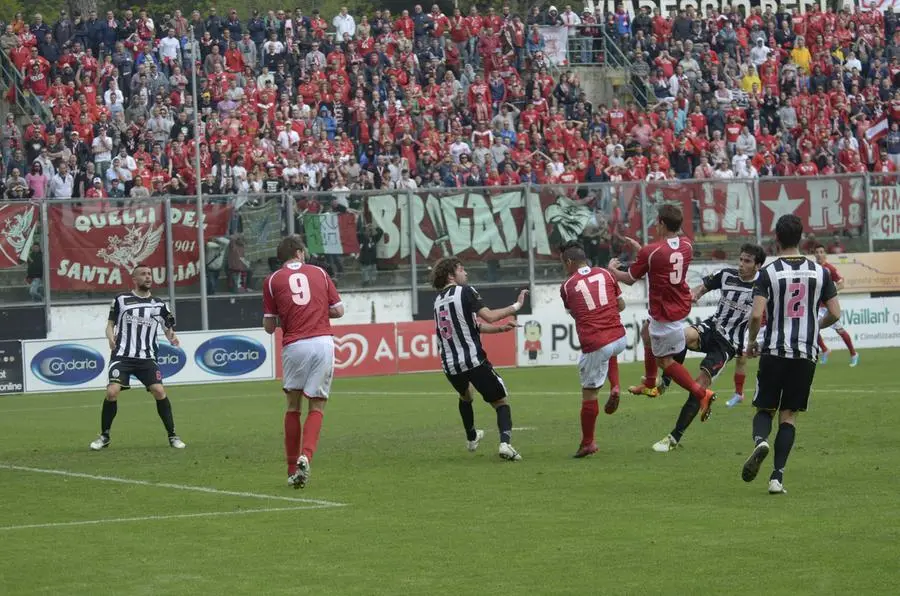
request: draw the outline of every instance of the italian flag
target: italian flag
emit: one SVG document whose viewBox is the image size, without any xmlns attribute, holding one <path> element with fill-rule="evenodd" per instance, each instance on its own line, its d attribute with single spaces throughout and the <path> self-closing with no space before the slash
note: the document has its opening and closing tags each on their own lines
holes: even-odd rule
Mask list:
<svg viewBox="0 0 900 596">
<path fill-rule="evenodd" d="M 305 214 L 304 219 L 304 226 L 307 248 L 311 254 L 333 254 L 337 255 L 359 253 L 359 242 L 357 236 L 355 215 L 347 213 L 326 213 L 324 214 Z"/>
</svg>

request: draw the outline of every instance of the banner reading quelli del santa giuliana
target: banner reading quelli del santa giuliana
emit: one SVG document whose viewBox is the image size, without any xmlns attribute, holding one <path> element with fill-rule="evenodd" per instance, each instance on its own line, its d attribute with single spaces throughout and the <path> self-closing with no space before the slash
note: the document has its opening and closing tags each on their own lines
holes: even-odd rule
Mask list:
<svg viewBox="0 0 900 596">
<path fill-rule="evenodd" d="M 98 210 L 66 205 L 52 205 L 48 207 L 51 286 L 54 291 L 102 290 L 115 290 L 130 287 L 130 273 L 139 262 L 152 268 L 154 285 L 166 284 L 165 222 L 163 205 L 159 204 L 135 208 Z M 172 207 L 171 212 L 175 284 L 182 285 L 193 283 L 199 275 L 197 229 L 199 222 L 196 210 Z M 206 205 L 204 209 L 205 223 L 204 235 L 206 239 L 226 235 L 232 207 L 224 205 Z"/>
</svg>

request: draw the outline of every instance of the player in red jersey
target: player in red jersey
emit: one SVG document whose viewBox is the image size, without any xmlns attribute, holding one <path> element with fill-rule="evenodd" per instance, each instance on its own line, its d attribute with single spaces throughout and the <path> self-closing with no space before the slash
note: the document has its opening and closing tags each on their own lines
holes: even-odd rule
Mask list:
<svg viewBox="0 0 900 596">
<path fill-rule="evenodd" d="M 657 241 L 640 248 L 636 260 L 627 271 L 620 271 L 618 259 L 610 260 L 609 269 L 619 282 L 631 285 L 646 275 L 648 280 L 650 321 L 648 326 L 649 342 L 644 341 L 645 353 L 645 375 L 642 386 L 629 390 L 640 394 L 651 388 L 655 391 L 658 366 L 663 368 L 663 372 L 692 395 L 700 404 L 701 421 L 708 419 L 712 402 L 716 399 L 716 394 L 697 383 L 683 364 L 674 358 L 684 351 L 686 343 L 682 322 L 690 313 L 692 296 L 685 279 L 692 256 L 692 246 L 686 238 L 679 236 L 683 218 L 680 209 L 670 203 L 659 206 L 656 227 Z"/>
<path fill-rule="evenodd" d="M 820 244 L 816 244 L 814 249 L 815 259 L 818 264 L 829 271 L 831 278 L 839 292 L 844 288 L 844 280 L 837 270 L 835 266 L 827 261 L 827 252 L 824 246 Z M 831 327 L 841 338 L 848 349 L 850 354 L 850 367 L 856 367 L 859 360 L 859 355 L 854 346 L 851 338 L 849 334 L 838 321 L 831 326 Z M 821 351 L 819 358 L 819 364 L 826 364 L 830 353 L 826 345 L 820 332 L 818 336 L 818 345 Z M 827 309 L 824 304 L 819 303 L 819 315 L 821 319 Z"/>
<path fill-rule="evenodd" d="M 283 238 L 276 253 L 283 266 L 268 277 L 263 285 L 263 324 L 267 333 L 272 334 L 280 324 L 282 331 L 283 390 L 288 401 L 284 421 L 284 441 L 288 470 L 288 484 L 296 489 L 305 487 L 309 479 L 311 461 L 316 450 L 326 402 L 329 396 L 334 368 L 334 347 L 330 319 L 343 317 L 344 309 L 340 297 L 331 278 L 323 269 L 304 262 L 308 254 L 300 236 L 296 234 Z M 303 396 L 308 399 L 308 413 L 301 430 L 300 418 Z"/>
<path fill-rule="evenodd" d="M 579 373 L 582 389 L 581 423 L 582 439 L 574 458 L 581 458 L 595 453 L 598 449 L 594 439 L 596 419 L 599 413 L 598 393 L 609 375 L 611 390 L 604 412 L 611 415 L 616 411 L 619 401 L 619 380 L 617 356 L 626 349 L 625 330 L 619 314 L 625 307 L 620 288 L 613 274 L 602 268 L 589 266 L 583 246 L 572 240 L 560 248 L 562 263 L 568 277 L 561 287 L 560 292 L 564 307 L 574 319 L 582 353 L 579 359 Z"/>
</svg>

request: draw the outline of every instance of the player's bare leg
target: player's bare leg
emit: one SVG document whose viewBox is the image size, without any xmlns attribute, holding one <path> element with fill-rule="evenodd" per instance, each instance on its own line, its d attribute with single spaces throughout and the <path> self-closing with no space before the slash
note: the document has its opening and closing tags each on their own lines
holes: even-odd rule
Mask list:
<svg viewBox="0 0 900 596">
<path fill-rule="evenodd" d="M 460 395 L 458 405 L 459 410 L 467 440 L 467 450 L 471 452 L 476 451 L 480 442 L 484 435 L 484 431 L 475 428 L 473 404 L 473 393 L 471 383 L 467 388 L 465 393 Z"/>
<path fill-rule="evenodd" d="M 98 451 L 109 446 L 110 442 L 110 432 L 113 421 L 117 413 L 117 399 L 118 395 L 121 390 L 121 386 L 116 383 L 110 383 L 107 387 L 104 401 L 102 405 L 101 418 L 101 434 L 90 445 L 91 450 Z"/>
<path fill-rule="evenodd" d="M 649 321 L 644 321 L 641 330 L 641 335 L 644 351 L 644 363 L 645 373 L 639 385 L 629 387 L 628 391 L 635 395 L 644 395 L 650 397 L 658 397 L 661 393 L 657 386 L 657 378 L 658 368 L 657 361 L 652 352 L 649 331 Z"/>
<path fill-rule="evenodd" d="M 511 439 L 512 423 L 510 407 L 505 397 L 490 403 L 495 410 L 497 417 L 497 422 L 500 438 L 499 456 L 503 459 L 510 461 L 519 461 L 522 459 L 520 455 L 511 445 Z"/>
<path fill-rule="evenodd" d="M 578 458 L 582 458 L 593 454 L 599 450 L 595 441 L 595 430 L 596 422 L 599 412 L 599 404 L 598 400 L 599 388 L 582 388 L 582 403 L 580 416 L 581 420 L 582 437 L 581 442 L 577 451 L 573 457 Z"/>
<path fill-rule="evenodd" d="M 300 417 L 301 413 L 303 395 L 301 391 L 289 390 L 284 390 L 286 399 L 286 409 L 284 417 L 284 445 L 288 474 L 288 485 L 299 488 L 299 477 L 297 473 L 297 462 L 300 455 L 302 432 Z"/>
<path fill-rule="evenodd" d="M 744 386 L 746 378 L 746 356 L 742 355 L 735 360 L 734 387 L 734 395 L 726 403 L 727 407 L 731 408 L 742 402 L 744 399 Z"/>
<path fill-rule="evenodd" d="M 148 390 L 155 399 L 158 414 L 166 430 L 170 446 L 177 449 L 183 449 L 187 446 L 178 436 L 175 431 L 175 427 L 171 405 L 164 387 L 161 383 L 157 383 L 150 386 Z"/>
<path fill-rule="evenodd" d="M 612 356 L 609 361 L 608 367 L 608 376 L 610 383 L 610 394 L 604 408 L 605 413 L 611 415 L 615 413 L 619 405 L 620 391 L 619 382 L 619 373 L 617 356 Z"/>
<path fill-rule="evenodd" d="M 702 410 L 702 405 L 700 400 L 692 394 L 689 395 L 681 410 L 676 422 L 675 426 L 671 433 L 653 445 L 653 450 L 657 452 L 668 452 L 673 450 L 679 445 L 683 435 L 696 416 Z M 700 374 L 696 377 L 695 382 L 704 389 L 708 388 L 711 384 L 711 378 L 707 370 L 701 369 Z"/>
</svg>

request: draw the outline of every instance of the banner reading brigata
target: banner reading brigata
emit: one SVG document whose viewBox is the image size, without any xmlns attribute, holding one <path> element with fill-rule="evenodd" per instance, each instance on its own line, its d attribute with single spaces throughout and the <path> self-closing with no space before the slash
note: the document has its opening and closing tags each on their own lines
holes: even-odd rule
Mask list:
<svg viewBox="0 0 900 596">
<path fill-rule="evenodd" d="M 129 286 L 131 270 L 140 262 L 152 267 L 154 285 L 166 284 L 166 265 L 164 208 L 161 204 L 142 207 L 99 211 L 68 205 L 49 205 L 50 284 L 54 291 L 103 290 L 123 289 Z M 173 207 L 171 214 L 175 283 L 181 285 L 193 283 L 199 274 L 197 235 L 198 219 L 196 210 Z M 231 213 L 230 205 L 204 205 L 206 239 L 226 234 Z"/>
<path fill-rule="evenodd" d="M 33 244 L 36 225 L 40 218 L 36 205 L 29 203 L 20 203 L 7 203 L 0 205 L 0 269 L 10 268 L 18 265 L 26 260 Z"/>
</svg>

